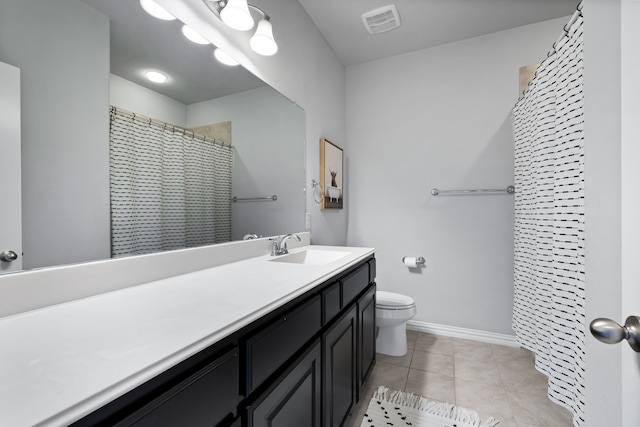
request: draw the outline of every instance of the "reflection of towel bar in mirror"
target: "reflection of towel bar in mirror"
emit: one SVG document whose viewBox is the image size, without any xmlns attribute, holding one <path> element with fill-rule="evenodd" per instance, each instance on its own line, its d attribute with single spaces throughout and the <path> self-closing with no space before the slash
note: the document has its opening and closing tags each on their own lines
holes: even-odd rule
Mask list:
<svg viewBox="0 0 640 427">
<path fill-rule="evenodd" d="M 270 200 L 271 201 L 275 201 L 278 199 L 277 195 L 272 195 L 274 196 L 262 197 L 255 197 L 243 198 L 233 197 L 232 200 L 234 203 L 240 201 L 266 201 Z"/>
<path fill-rule="evenodd" d="M 515 186 L 509 186 L 505 189 L 489 189 L 467 190 L 441 190 L 434 188 L 430 191 L 433 196 L 452 194 L 452 195 L 459 194 L 457 195 L 476 194 L 499 193 L 515 194 Z"/>
</svg>

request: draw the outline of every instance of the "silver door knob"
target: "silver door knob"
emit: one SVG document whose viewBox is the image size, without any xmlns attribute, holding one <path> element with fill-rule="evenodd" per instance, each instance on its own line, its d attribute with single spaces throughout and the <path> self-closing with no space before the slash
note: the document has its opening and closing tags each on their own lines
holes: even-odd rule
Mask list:
<svg viewBox="0 0 640 427">
<path fill-rule="evenodd" d="M 590 325 L 590 330 L 593 336 L 600 341 L 610 344 L 614 344 L 626 339 L 633 350 L 640 353 L 640 316 L 629 316 L 626 320 L 624 327 L 610 319 L 604 318 L 598 318 L 593 320 Z"/>
<path fill-rule="evenodd" d="M 2 252 L 0 252 L 0 260 L 6 262 L 11 262 L 17 259 L 19 255 L 15 252 L 10 250 L 6 250 Z"/>
</svg>

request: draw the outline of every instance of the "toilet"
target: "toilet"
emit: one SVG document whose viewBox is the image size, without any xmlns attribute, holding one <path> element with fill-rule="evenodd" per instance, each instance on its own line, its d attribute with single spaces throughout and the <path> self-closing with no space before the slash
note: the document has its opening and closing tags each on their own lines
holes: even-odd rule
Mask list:
<svg viewBox="0 0 640 427">
<path fill-rule="evenodd" d="M 406 325 L 407 321 L 414 317 L 417 312 L 415 301 L 410 297 L 400 294 L 383 291 L 376 291 L 376 324 L 378 331 L 376 342 L 376 352 L 381 354 L 393 356 L 404 356 L 407 352 Z"/>
</svg>

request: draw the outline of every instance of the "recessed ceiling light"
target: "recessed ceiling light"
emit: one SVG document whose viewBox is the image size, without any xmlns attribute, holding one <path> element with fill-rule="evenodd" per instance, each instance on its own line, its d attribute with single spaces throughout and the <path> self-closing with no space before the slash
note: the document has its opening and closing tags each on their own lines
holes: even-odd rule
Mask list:
<svg viewBox="0 0 640 427">
<path fill-rule="evenodd" d="M 158 19 L 170 21 L 176 19 L 176 18 L 153 0 L 140 0 L 140 4 L 143 9 L 150 15 Z"/>
<path fill-rule="evenodd" d="M 182 28 L 182 32 L 185 37 L 191 41 L 198 44 L 205 45 L 210 44 L 210 42 L 202 36 L 192 29 L 186 25 L 185 24 Z"/>
<path fill-rule="evenodd" d="M 239 63 L 225 52 L 219 48 L 214 49 L 214 57 L 220 62 L 226 65 L 231 66 L 235 66 L 239 65 Z"/>
<path fill-rule="evenodd" d="M 169 77 L 165 74 L 157 71 L 150 70 L 145 72 L 146 77 L 151 81 L 157 83 L 163 83 L 167 81 Z"/>
</svg>

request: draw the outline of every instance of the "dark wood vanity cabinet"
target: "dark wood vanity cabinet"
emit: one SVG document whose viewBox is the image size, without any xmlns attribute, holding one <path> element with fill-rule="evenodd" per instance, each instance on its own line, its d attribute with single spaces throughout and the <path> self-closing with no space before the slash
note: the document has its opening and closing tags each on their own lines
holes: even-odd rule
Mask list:
<svg viewBox="0 0 640 427">
<path fill-rule="evenodd" d="M 360 391 L 375 363 L 375 259 L 371 258 L 321 286 L 315 296 L 301 303 L 285 317 L 295 316 L 299 319 L 306 319 L 305 326 L 299 331 L 293 333 L 294 327 L 290 326 L 291 332 L 287 334 L 274 334 L 285 322 L 276 321 L 255 335 L 261 339 L 278 335 L 284 339 L 269 339 L 272 348 L 290 349 L 289 340 L 299 343 L 301 335 L 313 334 L 317 339 L 303 347 L 306 357 L 299 356 L 296 362 L 286 364 L 290 369 L 275 380 L 267 380 L 272 386 L 261 393 L 255 402 L 248 405 L 246 413 L 246 427 L 272 427 L 309 426 L 338 427 L 343 425 L 358 401 Z M 247 354 L 250 371 L 256 366 L 255 340 L 252 336 L 247 343 Z M 313 308 L 317 306 L 321 302 L 321 326 Z M 319 344 L 321 348 L 321 356 L 317 360 L 315 355 Z M 297 402 L 295 411 L 288 409 L 293 402 Z M 319 366 L 322 373 L 316 377 Z M 255 380 L 251 380 L 251 384 L 258 385 Z"/>
<path fill-rule="evenodd" d="M 360 397 L 361 391 L 375 363 L 375 258 L 372 256 L 190 358 L 77 422 L 75 426 L 115 425 L 120 427 L 137 426 L 280 427 L 341 427 Z"/>
</svg>

